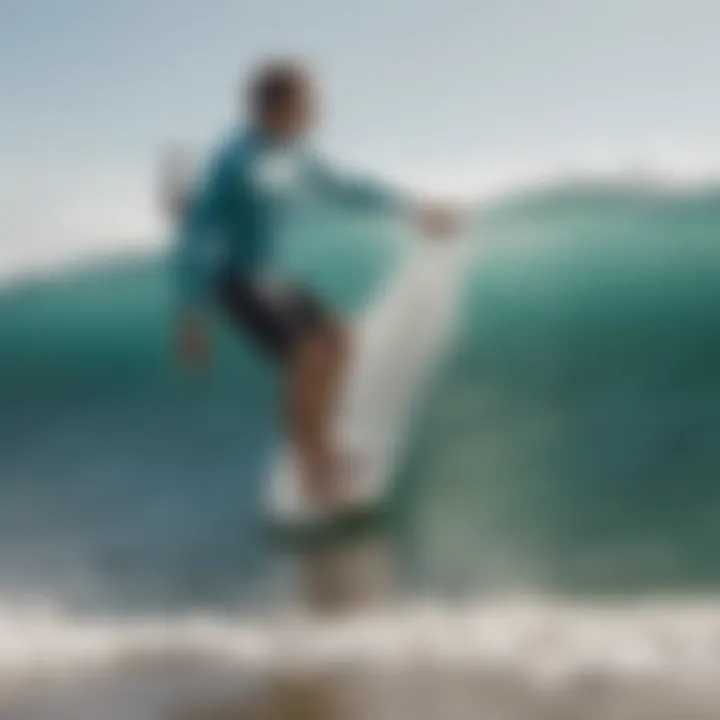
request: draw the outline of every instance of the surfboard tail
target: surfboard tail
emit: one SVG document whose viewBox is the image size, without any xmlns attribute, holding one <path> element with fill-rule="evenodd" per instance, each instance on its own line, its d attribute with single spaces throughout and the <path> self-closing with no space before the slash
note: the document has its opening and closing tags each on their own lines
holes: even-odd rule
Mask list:
<svg viewBox="0 0 720 720">
<path fill-rule="evenodd" d="M 362 454 L 365 469 L 354 481 L 359 498 L 379 504 L 388 495 L 398 461 L 410 432 L 415 403 L 429 383 L 451 335 L 456 311 L 463 263 L 460 248 L 448 243 L 435 246 L 420 245 L 380 292 L 379 296 L 357 322 L 355 349 L 334 423 L 334 434 L 339 449 Z M 285 449 L 271 477 L 269 511 L 274 520 L 291 525 L 312 522 L 316 514 L 303 489 L 297 463 L 292 461 L 292 449 Z"/>
</svg>

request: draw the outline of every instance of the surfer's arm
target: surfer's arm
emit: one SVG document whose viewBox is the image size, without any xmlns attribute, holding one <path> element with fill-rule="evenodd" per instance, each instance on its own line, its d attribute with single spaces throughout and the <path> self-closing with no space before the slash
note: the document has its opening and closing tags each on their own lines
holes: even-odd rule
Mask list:
<svg viewBox="0 0 720 720">
<path fill-rule="evenodd" d="M 174 256 L 174 268 L 178 293 L 179 306 L 181 313 L 196 316 L 200 315 L 206 303 L 212 276 L 221 248 L 222 239 L 225 232 L 223 206 L 227 191 L 227 177 L 226 164 L 220 159 L 215 161 L 188 206 L 186 214 L 177 231 Z"/>
<path fill-rule="evenodd" d="M 413 201 L 404 194 L 381 183 L 344 175 L 320 160 L 314 158 L 311 163 L 311 175 L 315 192 L 324 200 L 346 209 L 373 212 L 408 217 L 420 228 L 424 235 L 437 238 L 445 237 L 453 233 L 457 226 L 458 221 L 457 212 L 451 207 L 443 203 L 426 203 Z"/>
<path fill-rule="evenodd" d="M 323 201 L 353 211 L 399 214 L 404 212 L 409 207 L 409 203 L 402 193 L 381 183 L 357 177 L 350 176 L 336 170 L 323 161 L 313 157 L 310 161 L 310 174 L 313 191 Z"/>
<path fill-rule="evenodd" d="M 179 230 L 176 244 L 174 260 L 178 300 L 178 307 L 175 331 L 175 350 L 178 357 L 186 366 L 195 367 L 203 365 L 209 353 L 207 333 L 205 327 L 205 310 L 209 270 L 207 266 L 206 233 L 211 230 L 204 216 L 206 211 L 203 205 L 208 200 L 201 195 L 195 198 Z"/>
<path fill-rule="evenodd" d="M 226 230 L 224 226 L 224 209 L 228 183 L 226 165 L 221 159 L 214 162 L 206 177 L 188 204 L 186 211 L 177 233 L 173 263 L 177 286 L 178 304 L 176 335 L 176 350 L 182 361 L 191 366 L 203 365 L 209 353 L 209 346 L 205 324 L 205 312 L 211 284 L 218 257 L 222 250 L 221 244 Z"/>
</svg>

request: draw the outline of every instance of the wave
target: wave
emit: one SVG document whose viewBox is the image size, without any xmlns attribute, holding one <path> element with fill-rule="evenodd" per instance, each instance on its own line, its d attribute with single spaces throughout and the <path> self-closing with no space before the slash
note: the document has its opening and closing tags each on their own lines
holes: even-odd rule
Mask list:
<svg viewBox="0 0 720 720">
<path fill-rule="evenodd" d="M 468 177 L 444 185 L 455 189 L 455 197 L 462 198 L 468 211 L 505 208 L 509 204 L 525 204 L 528 199 L 539 202 L 582 194 L 586 195 L 649 196 L 660 198 L 699 196 L 711 197 L 720 194 L 720 173 L 717 162 L 708 162 L 704 156 L 702 162 L 695 162 L 690 158 L 677 158 L 672 162 L 629 163 L 623 160 L 605 162 L 559 163 L 545 167 L 522 166 L 499 169 L 480 182 Z M 109 227 L 107 237 L 57 237 L 35 235 L 30 242 L 23 242 L 22 234 L 14 226 L 7 231 L 9 243 L 0 254 L 0 281 L 4 284 L 15 284 L 26 279 L 77 271 L 89 265 L 101 266 L 153 255 L 161 251 L 171 230 L 153 221 L 154 234 L 119 236 Z M 414 185 L 410 177 L 408 185 Z"/>
<path fill-rule="evenodd" d="M 473 230 L 477 245 L 457 347 L 422 418 L 403 475 L 413 581 L 452 596 L 504 589 L 600 592 L 699 590 L 718 586 L 718 430 L 720 426 L 720 293 L 717 282 L 720 196 L 713 192 L 657 193 L 620 186 L 576 185 L 486 207 Z M 278 382 L 274 372 L 250 349 L 219 327 L 214 364 L 205 375 L 189 378 L 175 368 L 168 349 L 172 302 L 163 262 L 155 256 L 17 284 L 0 294 L 0 389 L 4 411 L 0 416 L 0 598 L 44 595 L 75 607 L 114 610 L 227 605 L 253 594 L 272 563 L 273 550 L 263 532 L 259 500 L 263 474 L 278 437 Z M 363 306 L 380 280 L 400 261 L 407 241 L 393 227 L 316 217 L 298 230 L 281 262 L 344 312 Z"/>
</svg>

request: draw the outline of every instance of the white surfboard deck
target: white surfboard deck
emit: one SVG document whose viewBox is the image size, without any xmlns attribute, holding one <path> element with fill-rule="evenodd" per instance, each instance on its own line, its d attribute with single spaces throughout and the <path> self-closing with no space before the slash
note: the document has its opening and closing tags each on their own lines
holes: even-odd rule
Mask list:
<svg viewBox="0 0 720 720">
<path fill-rule="evenodd" d="M 288 445 L 281 449 L 272 467 L 266 502 L 270 519 L 277 524 L 293 526 L 311 526 L 331 521 L 337 516 L 370 509 L 382 503 L 388 492 L 410 430 L 413 409 L 429 384 L 452 334 L 457 307 L 466 244 L 459 237 L 441 241 L 418 241 L 400 266 L 379 291 L 375 300 L 354 323 L 353 350 L 333 429 L 336 447 L 353 458 L 353 472 L 336 481 L 343 483 L 343 504 L 338 507 L 318 506 L 307 493 L 300 477 L 294 446 Z"/>
</svg>

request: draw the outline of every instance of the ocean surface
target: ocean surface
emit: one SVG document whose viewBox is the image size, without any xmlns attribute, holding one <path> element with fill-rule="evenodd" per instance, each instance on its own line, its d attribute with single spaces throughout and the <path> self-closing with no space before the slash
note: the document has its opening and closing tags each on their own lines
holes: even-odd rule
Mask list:
<svg viewBox="0 0 720 720">
<path fill-rule="evenodd" d="M 398 501 L 384 523 L 357 541 L 308 548 L 287 546 L 269 532 L 260 509 L 263 481 L 280 433 L 279 382 L 272 368 L 218 322 L 214 332 L 214 358 L 208 371 L 192 375 L 176 367 L 170 351 L 172 292 L 164 257 L 148 254 L 4 281 L 0 295 L 0 626 L 0 663 L 29 671 L 49 658 L 97 660 L 97 647 L 152 647 L 158 624 L 170 637 L 203 636 L 207 653 L 214 637 L 245 638 L 268 662 L 267 637 L 255 623 L 280 608 L 342 603 L 337 568 L 365 579 L 351 596 L 397 596 L 408 610 L 396 627 L 409 623 L 418 603 L 443 615 L 458 604 L 486 615 L 497 599 L 551 598 L 540 622 L 566 633 L 562 602 L 575 608 L 704 598 L 704 611 L 682 610 L 689 626 L 704 617 L 720 639 L 720 612 L 713 603 L 720 572 L 720 191 L 583 182 L 513 196 L 479 207 L 472 225 L 472 265 L 463 295 L 460 329 L 437 382 L 415 420 L 414 440 L 396 480 Z M 401 261 L 410 241 L 394 226 L 329 217 L 307 217 L 285 242 L 282 263 L 350 316 Z"/>
</svg>

